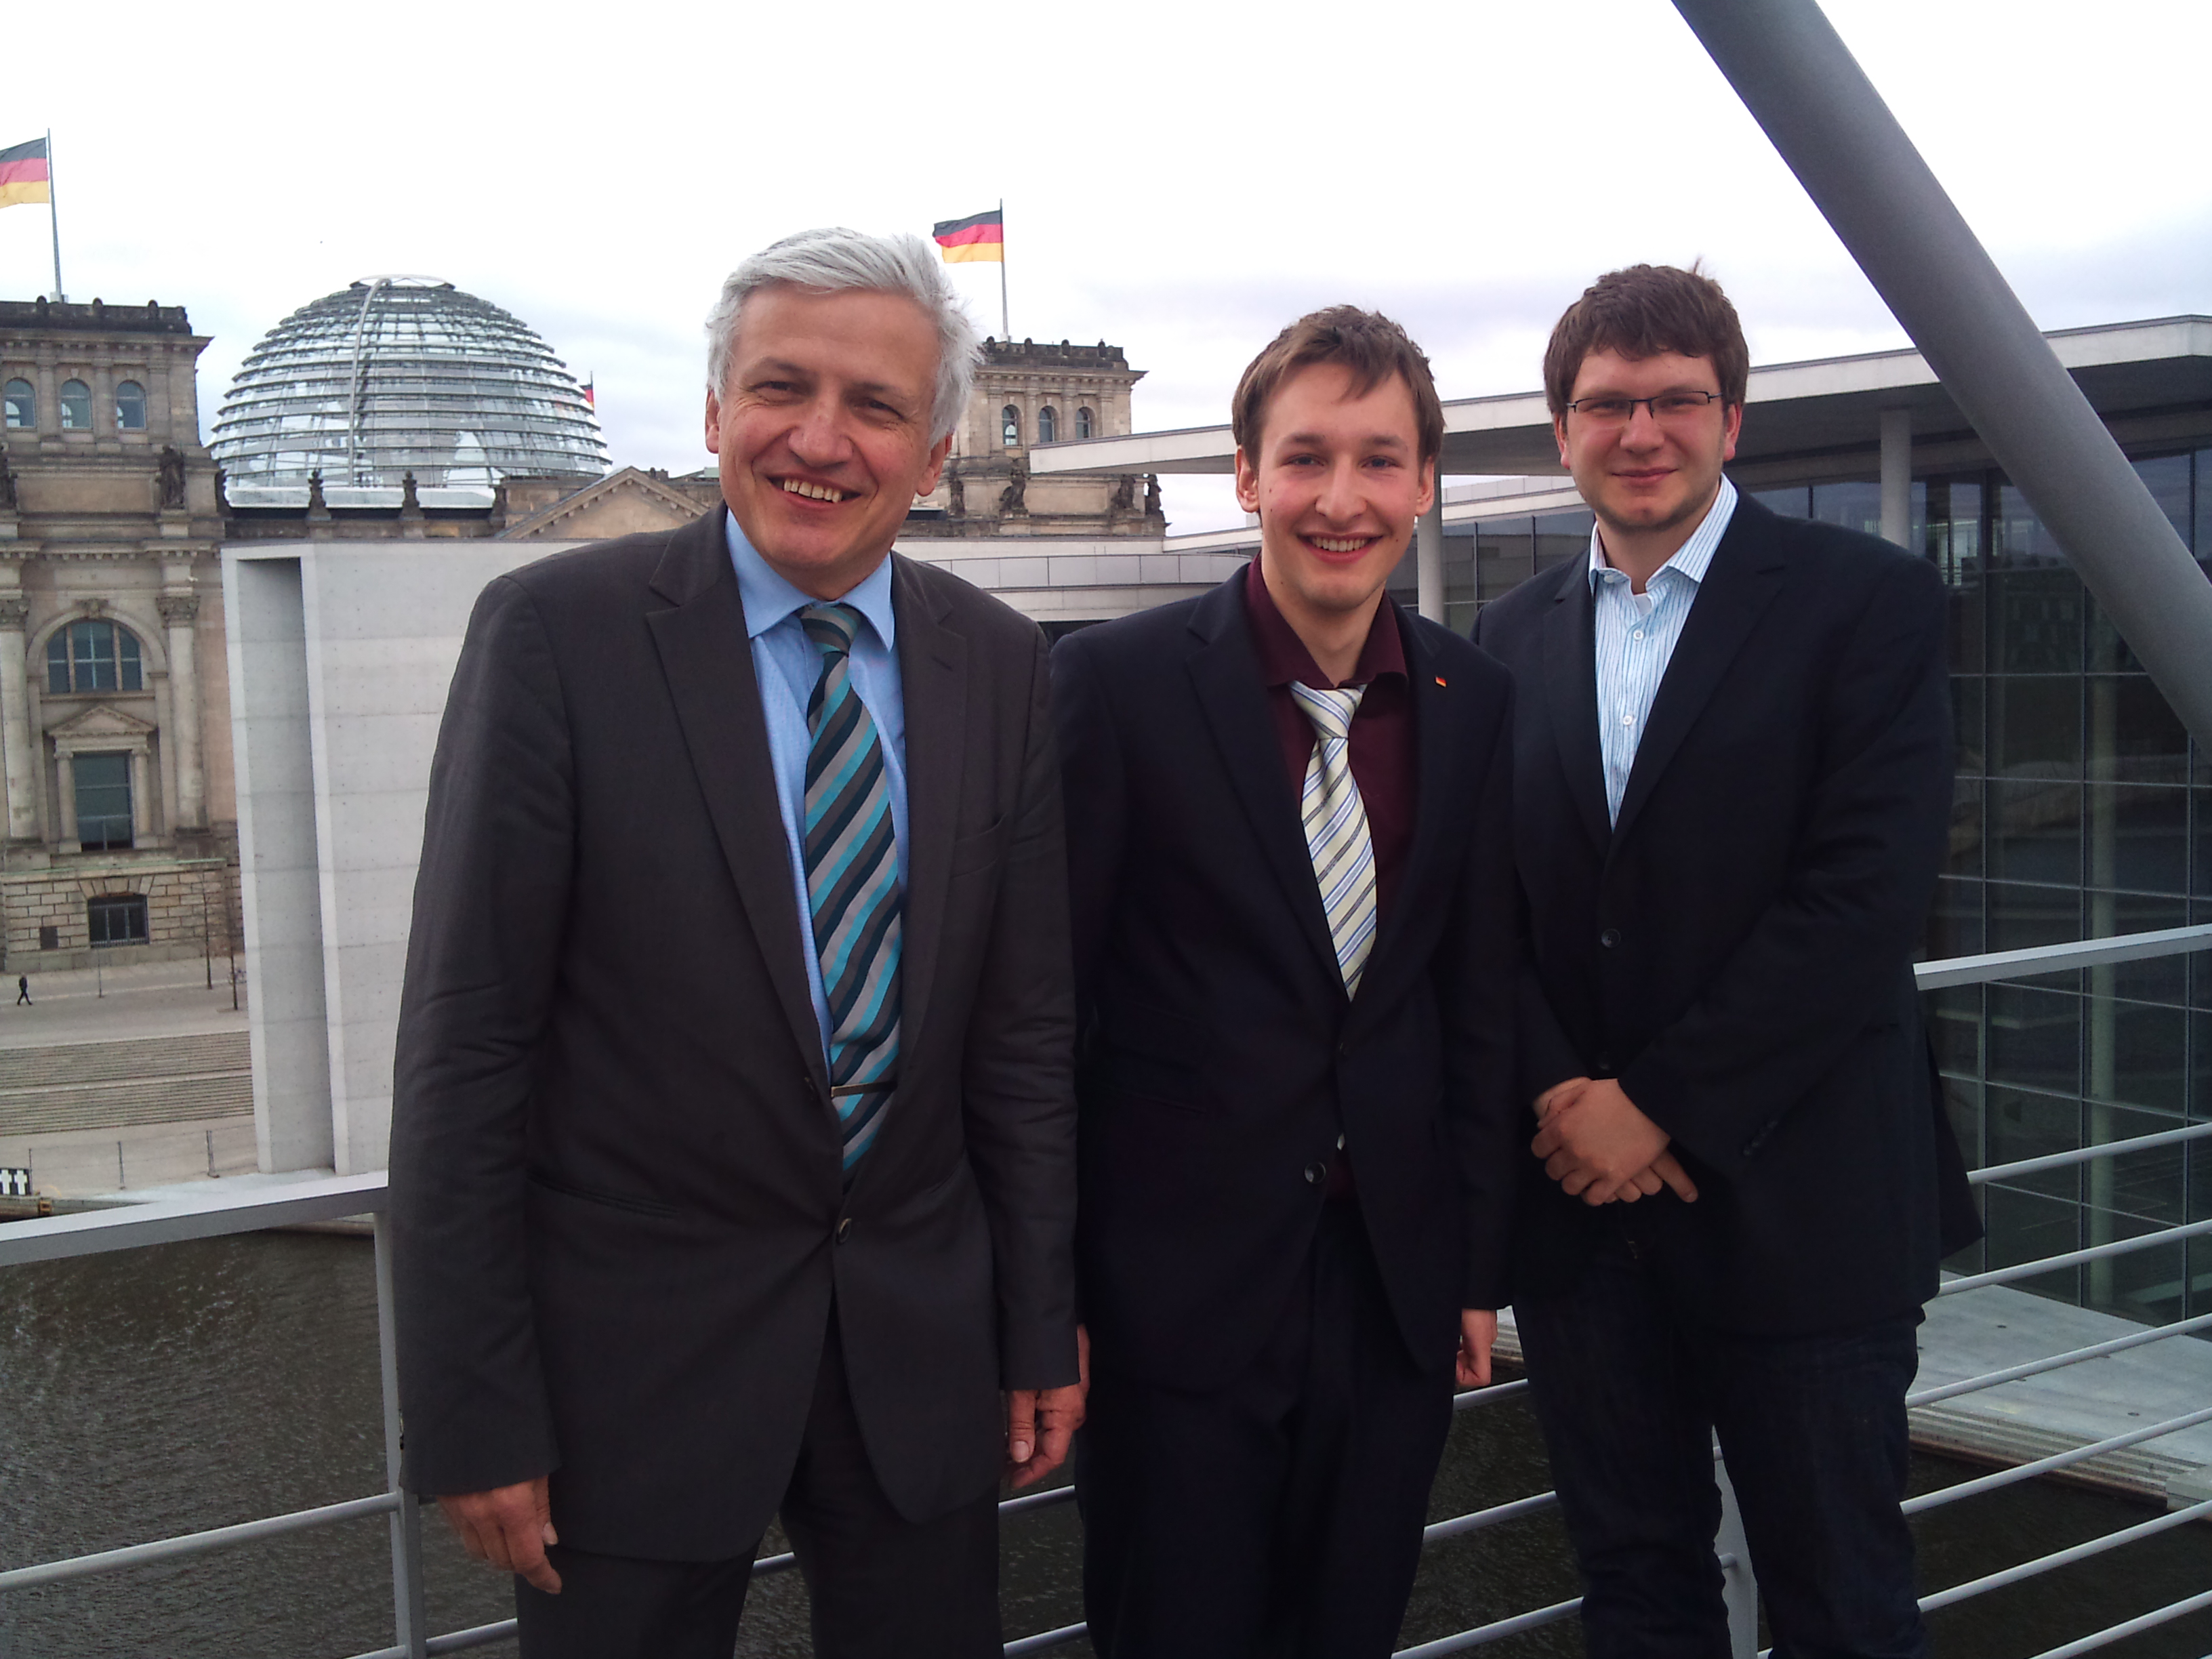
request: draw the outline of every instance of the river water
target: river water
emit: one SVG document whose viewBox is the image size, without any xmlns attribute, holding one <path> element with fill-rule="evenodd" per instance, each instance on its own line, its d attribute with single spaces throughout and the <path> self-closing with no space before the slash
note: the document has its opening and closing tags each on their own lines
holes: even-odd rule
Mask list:
<svg viewBox="0 0 2212 1659">
<path fill-rule="evenodd" d="M 0 1270 L 0 1568 L 367 1495 L 382 1489 L 382 1454 L 371 1247 L 356 1238 L 270 1233 Z M 344 1659 L 392 1641 L 387 1524 L 382 1516 L 195 1559 L 0 1596 L 0 1659 Z M 2212 1585 L 2212 1528 L 2194 1525 L 1936 1617 L 1936 1651 L 1948 1659 L 2017 1659 Z M 1449 1541 L 1428 1552 L 1403 1633 L 1407 1644 L 1572 1596 L 1577 1587 L 1555 1516 L 1541 1516 Z M 2037 1482 L 1937 1511 L 1919 1523 L 1923 1583 L 1948 1585 L 2150 1516 L 2149 1510 L 2075 1489 Z M 1437 1519 L 1548 1486 L 1535 1430 L 1521 1401 L 1461 1412 L 1431 1503 Z M 1069 1505 L 1007 1522 L 1002 1600 L 1010 1638 L 1079 1620 L 1077 1517 Z M 508 1615 L 506 1583 L 465 1560 L 434 1514 L 425 1518 L 431 1629 L 447 1632 Z M 738 1653 L 744 1659 L 806 1656 L 805 1586 L 790 1574 L 756 1584 Z M 2212 1613 L 2203 1613 L 2105 1650 L 2120 1659 L 2197 1659 L 2212 1649 Z M 1570 1620 L 1498 1644 L 1504 1659 L 1582 1651 Z M 1915 1490 L 1943 1486 L 1980 1471 L 1920 1457 Z"/>
</svg>

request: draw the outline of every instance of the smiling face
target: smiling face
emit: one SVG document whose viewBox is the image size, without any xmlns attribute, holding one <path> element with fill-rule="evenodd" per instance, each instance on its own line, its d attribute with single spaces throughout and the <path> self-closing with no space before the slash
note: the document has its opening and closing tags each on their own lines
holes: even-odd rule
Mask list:
<svg viewBox="0 0 2212 1659">
<path fill-rule="evenodd" d="M 1679 547 L 1716 498 L 1724 462 L 1735 456 L 1742 406 L 1715 402 L 1685 416 L 1657 419 L 1648 404 L 1638 404 L 1626 423 L 1607 426 L 1571 410 L 1554 420 L 1559 451 L 1583 498 L 1604 526 L 1610 556 L 1617 541 L 1653 548 L 1670 537 Z M 1643 399 L 1676 391 L 1721 392 L 1712 360 L 1669 352 L 1633 360 L 1607 349 L 1586 354 L 1571 384 L 1571 401 L 1601 397 Z"/>
<path fill-rule="evenodd" d="M 837 599 L 869 574 L 886 554 L 915 497 L 934 488 L 951 440 L 930 441 L 930 425 L 939 349 L 935 328 L 921 307 L 903 295 L 861 289 L 826 294 L 775 286 L 750 295 L 739 315 L 726 383 L 706 398 L 706 447 L 717 455 L 723 496 L 750 543 L 777 573 L 814 598 Z"/>
<path fill-rule="evenodd" d="M 1310 624 L 1331 625 L 1372 610 L 1434 495 L 1434 462 L 1420 459 L 1414 398 L 1404 379 L 1393 374 L 1357 397 L 1351 371 L 1340 364 L 1323 361 L 1286 377 L 1268 399 L 1253 453 L 1240 447 L 1235 460 L 1239 505 L 1261 519 L 1262 574 L 1270 596 L 1296 631 L 1310 641 Z"/>
</svg>

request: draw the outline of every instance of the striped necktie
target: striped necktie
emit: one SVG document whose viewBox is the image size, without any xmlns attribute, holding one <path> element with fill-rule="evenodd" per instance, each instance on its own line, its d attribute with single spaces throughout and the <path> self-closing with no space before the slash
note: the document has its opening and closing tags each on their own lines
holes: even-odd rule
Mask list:
<svg viewBox="0 0 2212 1659">
<path fill-rule="evenodd" d="M 811 744 L 805 774 L 804 855 L 813 932 L 829 1011 L 831 1099 L 841 1125 L 843 1169 L 848 1183 L 878 1127 L 896 1083 L 900 1019 L 901 905 L 894 824 L 882 747 L 875 725 L 850 679 L 849 653 L 862 618 L 854 608 L 840 603 L 804 606 L 799 614 L 802 628 L 822 657 L 822 670 L 806 707 Z"/>
<path fill-rule="evenodd" d="M 1304 780 L 1301 815 L 1311 860 L 1347 997 L 1354 994 L 1374 942 L 1376 920 L 1375 864 L 1367 817 L 1349 763 L 1349 726 L 1366 688 L 1361 686 L 1321 691 L 1293 681 L 1289 688 L 1316 730 L 1317 740 Z"/>
</svg>

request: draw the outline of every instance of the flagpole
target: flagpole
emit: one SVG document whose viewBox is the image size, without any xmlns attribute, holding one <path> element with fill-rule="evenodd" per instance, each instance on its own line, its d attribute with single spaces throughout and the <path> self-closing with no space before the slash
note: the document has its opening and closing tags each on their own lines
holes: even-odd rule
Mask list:
<svg viewBox="0 0 2212 1659">
<path fill-rule="evenodd" d="M 50 227 L 52 230 L 54 272 L 54 300 L 57 304 L 66 301 L 62 281 L 58 227 L 58 210 L 55 204 L 53 147 L 50 128 L 46 134 L 46 158 Z"/>
<path fill-rule="evenodd" d="M 1000 225 L 1000 254 L 1002 299 L 1002 326 L 1006 340 L 1011 343 L 1010 313 L 1008 310 L 1004 228 L 1003 198 L 1000 198 L 999 205 Z"/>
</svg>

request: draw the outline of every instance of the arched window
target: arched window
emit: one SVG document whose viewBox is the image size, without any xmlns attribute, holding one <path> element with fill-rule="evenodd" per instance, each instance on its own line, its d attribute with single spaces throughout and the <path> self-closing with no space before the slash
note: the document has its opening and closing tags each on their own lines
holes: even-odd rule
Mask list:
<svg viewBox="0 0 2212 1659">
<path fill-rule="evenodd" d="M 119 431 L 143 431 L 146 428 L 146 399 L 144 389 L 140 383 L 127 380 L 118 383 L 115 389 L 115 425 Z"/>
<path fill-rule="evenodd" d="M 90 389 L 83 380 L 73 379 L 63 383 L 60 393 L 61 424 L 64 430 L 90 430 L 92 424 Z"/>
<path fill-rule="evenodd" d="M 73 623 L 50 635 L 46 652 L 49 694 L 143 690 L 144 686 L 140 643 L 129 630 L 107 621 L 85 620 Z"/>
<path fill-rule="evenodd" d="M 1057 418 L 1055 411 L 1048 406 L 1040 410 L 1038 420 L 1038 441 L 1042 444 L 1048 444 L 1057 441 Z"/>
<path fill-rule="evenodd" d="M 1094 413 L 1089 407 L 1080 407 L 1077 413 L 1077 426 L 1076 435 L 1078 439 L 1090 439 L 1095 435 Z"/>
<path fill-rule="evenodd" d="M 1002 434 L 1004 446 L 1010 447 L 1018 447 L 1021 442 L 1021 426 L 1019 411 L 1013 406 L 1008 405 L 1002 408 Z"/>
<path fill-rule="evenodd" d="M 34 389 L 29 382 L 20 379 L 10 379 L 4 386 L 4 426 L 9 429 L 30 429 L 36 426 Z"/>
</svg>

